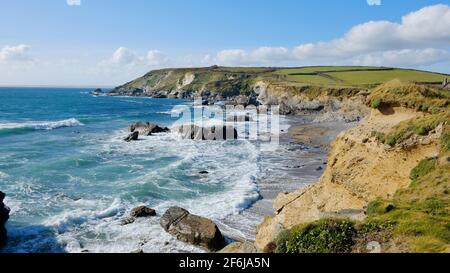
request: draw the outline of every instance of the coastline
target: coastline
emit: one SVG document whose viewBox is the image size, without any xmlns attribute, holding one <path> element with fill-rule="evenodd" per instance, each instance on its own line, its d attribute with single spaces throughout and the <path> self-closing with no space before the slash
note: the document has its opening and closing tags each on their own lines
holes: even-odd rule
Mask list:
<svg viewBox="0 0 450 273">
<path fill-rule="evenodd" d="M 289 125 L 289 129 L 280 135 L 280 147 L 274 152 L 263 152 L 260 156 L 259 162 L 260 170 L 260 175 L 257 179 L 257 184 L 261 198 L 239 214 L 230 216 L 217 224 L 223 232 L 225 234 L 233 240 L 239 242 L 254 242 L 256 238 L 256 233 L 257 227 L 263 220 L 267 216 L 273 216 L 274 212 L 273 207 L 275 201 L 278 195 L 283 193 L 295 191 L 301 188 L 305 188 L 315 183 L 323 175 L 327 162 L 328 145 L 336 138 L 338 134 L 347 129 L 355 126 L 355 123 L 348 123 L 344 121 L 324 122 L 315 122 L 313 118 L 317 115 L 297 115 L 285 117 Z M 312 137 L 318 132 L 320 132 L 320 136 L 316 138 Z M 272 168 L 275 164 L 278 168 Z"/>
</svg>

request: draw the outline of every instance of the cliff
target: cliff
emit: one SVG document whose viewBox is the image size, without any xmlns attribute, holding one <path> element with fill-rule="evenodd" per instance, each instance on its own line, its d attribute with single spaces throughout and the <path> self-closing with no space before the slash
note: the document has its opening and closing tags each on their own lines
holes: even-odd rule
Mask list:
<svg viewBox="0 0 450 273">
<path fill-rule="evenodd" d="M 358 222 L 363 222 L 373 218 L 381 218 L 385 220 L 393 220 L 394 225 L 392 238 L 397 239 L 394 243 L 390 240 L 383 245 L 383 251 L 448 251 L 450 242 L 448 227 L 449 215 L 448 210 L 449 166 L 448 139 L 449 121 L 450 113 L 448 109 L 450 94 L 446 91 L 440 91 L 427 87 L 394 81 L 381 86 L 373 90 L 367 101 L 375 108 L 357 127 L 348 130 L 338 136 L 331 146 L 327 169 L 318 182 L 309 187 L 290 193 L 281 193 L 274 203 L 274 216 L 265 218 L 264 222 L 258 227 L 257 234 L 256 247 L 261 250 L 267 250 L 284 230 L 295 229 L 303 225 L 325 218 L 346 218 Z M 421 190 L 412 186 L 412 170 L 425 161 L 432 160 L 434 174 L 418 186 Z M 391 206 L 387 211 L 381 211 L 381 215 L 371 214 L 370 208 L 386 199 Z M 426 225 L 429 230 L 421 231 L 422 234 L 409 233 L 402 224 L 413 230 Z M 424 209 L 430 202 L 439 208 L 439 215 L 434 215 L 431 209 Z M 421 219 L 425 223 L 414 223 L 413 215 Z M 428 239 L 433 243 L 433 248 L 422 243 Z M 401 213 L 404 219 L 398 220 L 396 213 Z M 419 205 L 419 199 L 424 202 L 423 207 Z"/>
<path fill-rule="evenodd" d="M 440 85 L 447 75 L 422 71 L 389 68 L 371 67 L 312 67 L 290 68 L 222 67 L 214 66 L 213 67 L 197 68 L 165 69 L 152 71 L 143 76 L 112 90 L 108 95 L 115 96 L 144 96 L 158 98 L 179 98 L 192 99 L 196 97 L 202 97 L 206 104 L 213 104 L 220 101 L 231 104 L 252 105 L 262 104 L 269 105 L 273 104 L 280 105 L 282 114 L 295 114 L 313 112 L 319 112 L 326 113 L 328 119 L 341 118 L 352 120 L 357 120 L 367 113 L 366 109 L 361 109 L 369 90 L 373 87 L 383 82 L 398 78 L 405 81 L 419 81 L 424 83 Z"/>
</svg>

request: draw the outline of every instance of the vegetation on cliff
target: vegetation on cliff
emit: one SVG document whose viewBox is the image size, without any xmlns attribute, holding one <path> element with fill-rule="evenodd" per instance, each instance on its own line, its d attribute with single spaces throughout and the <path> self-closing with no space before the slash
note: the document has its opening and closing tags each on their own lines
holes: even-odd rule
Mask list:
<svg viewBox="0 0 450 273">
<path fill-rule="evenodd" d="M 394 146 L 399 150 L 409 149 L 408 146 L 398 145 L 418 137 L 430 137 L 431 133 L 440 135 L 436 140 L 439 144 L 438 155 L 420 160 L 410 172 L 410 183 L 409 187 L 399 189 L 391 198 L 379 198 L 369 203 L 366 208 L 366 217 L 363 221 L 353 222 L 349 220 L 324 219 L 314 222 L 295 226 L 288 230 L 282 232 L 276 239 L 272 248 L 276 252 L 288 253 L 309 252 L 365 252 L 373 250 L 367 247 L 374 241 L 380 243 L 380 248 L 376 251 L 391 252 L 450 252 L 450 128 L 449 91 L 422 85 L 392 81 L 375 88 L 367 98 L 368 105 L 379 110 L 385 115 L 395 115 L 391 107 L 402 107 L 411 109 L 423 113 L 414 118 L 404 120 L 385 132 L 373 131 L 372 136 L 376 141 Z M 428 142 L 413 142 L 408 145 L 427 145 Z M 345 224 L 347 228 L 336 231 L 336 227 Z M 389 176 L 385 176 L 385 183 L 389 183 Z M 362 143 L 366 143 L 370 140 L 366 139 Z M 350 229 L 353 232 L 343 232 Z"/>
<path fill-rule="evenodd" d="M 311 95 L 315 96 L 324 90 L 331 89 L 337 89 L 340 94 L 348 89 L 360 88 L 369 88 L 394 79 L 405 81 L 432 84 L 439 84 L 449 75 L 413 70 L 376 67 L 343 66 L 288 68 L 227 67 L 211 66 L 213 67 L 197 68 L 165 69 L 152 71 L 141 77 L 114 89 L 111 94 L 141 95 L 158 97 L 173 96 L 180 96 L 180 90 L 185 97 L 192 93 L 198 93 L 207 92 L 211 94 L 219 94 L 224 97 L 232 97 L 240 95 L 247 95 L 253 92 L 256 83 L 263 81 L 269 85 L 273 85 L 275 89 L 281 87 L 287 90 L 298 92 L 310 91 L 304 87 L 323 87 L 314 89 Z"/>
</svg>

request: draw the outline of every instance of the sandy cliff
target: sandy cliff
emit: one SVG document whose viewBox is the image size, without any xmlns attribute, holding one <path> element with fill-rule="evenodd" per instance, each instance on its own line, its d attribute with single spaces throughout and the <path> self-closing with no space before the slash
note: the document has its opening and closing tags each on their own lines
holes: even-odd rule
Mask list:
<svg viewBox="0 0 450 273">
<path fill-rule="evenodd" d="M 288 229 L 300 224 L 317 220 L 324 217 L 337 216 L 343 216 L 359 220 L 365 217 L 364 212 L 368 203 L 378 198 L 390 199 L 397 190 L 408 187 L 411 183 L 410 172 L 421 160 L 438 155 L 439 149 L 438 140 L 442 132 L 442 125 L 436 128 L 426 136 L 421 137 L 417 136 L 412 140 L 408 140 L 393 147 L 379 142 L 372 132 L 376 131 L 387 134 L 393 130 L 400 122 L 421 117 L 427 114 L 410 109 L 401 107 L 387 107 L 380 110 L 374 109 L 368 117 L 356 127 L 348 130 L 339 135 L 331 146 L 327 169 L 319 181 L 310 187 L 290 193 L 281 193 L 274 203 L 274 216 L 266 218 L 257 230 L 256 247 L 262 250 L 284 229 Z"/>
</svg>

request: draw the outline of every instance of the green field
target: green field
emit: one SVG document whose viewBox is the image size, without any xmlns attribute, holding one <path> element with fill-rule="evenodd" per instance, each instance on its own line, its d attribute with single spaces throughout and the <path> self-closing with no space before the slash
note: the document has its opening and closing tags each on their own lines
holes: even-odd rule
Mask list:
<svg viewBox="0 0 450 273">
<path fill-rule="evenodd" d="M 298 73 L 306 73 L 325 72 L 330 71 L 361 70 L 377 70 L 382 69 L 384 68 L 375 67 L 353 66 L 339 66 L 341 67 L 333 66 L 317 66 L 315 67 L 304 67 L 300 68 L 282 69 L 277 70 L 276 73 L 279 74 L 286 75 Z"/>
<path fill-rule="evenodd" d="M 202 90 L 229 95 L 247 94 L 252 92 L 254 84 L 259 81 L 263 81 L 295 90 L 309 86 L 313 87 L 350 88 L 372 88 L 380 84 L 396 79 L 406 83 L 411 82 L 438 85 L 446 78 L 450 78 L 450 75 L 417 70 L 381 67 L 353 66 L 330 66 L 296 67 L 291 68 L 283 67 L 276 68 L 270 67 L 227 67 L 214 66 L 210 67 L 154 70 L 120 88 L 133 88 L 150 89 L 160 91 L 176 90 L 180 88 L 186 74 L 191 73 L 196 78 L 189 84 L 183 86 L 184 91 L 195 92 Z"/>
<path fill-rule="evenodd" d="M 395 70 L 377 71 L 365 71 L 343 72 L 339 72 L 325 73 L 328 75 L 343 81 L 347 85 L 369 85 L 380 84 L 392 80 L 396 79 L 407 82 L 427 82 L 425 83 L 442 82 L 446 76 L 444 75 L 427 72 L 413 70 L 393 69 Z"/>
<path fill-rule="evenodd" d="M 335 67 L 331 66 L 323 66 L 319 67 L 285 68 L 276 70 L 273 74 L 277 75 L 287 82 L 299 83 L 315 85 L 350 86 L 371 86 L 376 85 L 396 79 L 406 82 L 435 83 L 442 82 L 446 77 L 450 77 L 449 75 L 442 74 L 424 71 L 420 71 L 407 69 L 401 69 L 374 67 L 344 66 L 339 66 Z"/>
</svg>

